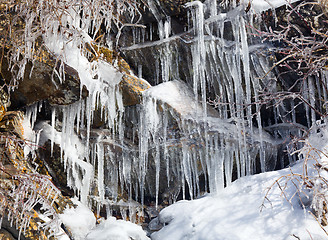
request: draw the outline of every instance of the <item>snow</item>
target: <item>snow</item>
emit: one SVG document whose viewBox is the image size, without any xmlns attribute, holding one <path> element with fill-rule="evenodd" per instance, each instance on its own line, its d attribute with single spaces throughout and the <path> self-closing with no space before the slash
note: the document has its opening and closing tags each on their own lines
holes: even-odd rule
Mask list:
<svg viewBox="0 0 328 240">
<path fill-rule="evenodd" d="M 155 86 L 144 91 L 143 94 L 144 98 L 154 98 L 159 101 L 166 103 L 185 117 L 197 118 L 196 113 L 197 115 L 197 109 L 201 109 L 202 107 L 199 102 L 195 101 L 191 90 L 187 86 L 184 82 L 178 80 L 175 80 L 163 83 L 162 83 Z"/>
<path fill-rule="evenodd" d="M 255 13 L 260 13 L 265 11 L 269 9 L 275 9 L 282 6 L 291 4 L 292 3 L 299 1 L 297 0 L 252 0 L 254 1 L 250 1 L 252 5 L 251 7 Z M 247 0 L 243 2 L 247 5 L 249 1 Z"/>
<path fill-rule="evenodd" d="M 228 187 L 222 189 L 215 194 L 208 194 L 198 199 L 190 201 L 180 201 L 166 208 L 160 212 L 159 217 L 153 220 L 150 224 L 155 226 L 164 225 L 162 229 L 152 234 L 150 239 L 157 240 L 175 239 L 180 240 L 199 240 L 204 239 L 208 240 L 257 239 L 265 240 L 278 239 L 328 239 L 326 235 L 310 212 L 311 208 L 315 208 L 319 205 L 310 200 L 316 200 L 312 193 L 304 189 L 300 196 L 297 194 L 296 187 L 304 187 L 301 181 L 288 181 L 283 177 L 292 174 L 303 174 L 306 167 L 309 178 L 314 179 L 319 175 L 313 166 L 317 163 L 327 164 L 328 140 L 328 127 L 324 122 L 318 121 L 309 131 L 309 136 L 300 152 L 304 159 L 299 161 L 295 165 L 282 170 L 263 173 L 251 176 L 242 177 L 234 182 Z M 281 186 L 287 186 L 283 195 L 278 185 L 274 183 L 278 178 Z M 322 169 L 320 175 L 327 177 L 327 171 Z M 326 194 L 323 188 L 320 193 Z M 324 227 L 327 232 L 328 227 Z"/>
<path fill-rule="evenodd" d="M 148 240 L 150 239 L 146 236 L 146 232 L 142 230 L 141 226 L 139 226 L 130 222 L 122 220 L 118 220 L 114 217 L 110 217 L 106 220 L 100 218 L 100 224 L 96 225 L 96 219 L 94 215 L 91 210 L 75 198 L 72 202 L 78 207 L 69 207 L 65 209 L 63 214 L 60 214 L 60 219 L 72 233 L 74 240 L 80 240 L 84 239 L 89 240 Z M 66 239 L 62 238 L 64 240 Z"/>
<path fill-rule="evenodd" d="M 150 239 L 146 236 L 146 232 L 143 231 L 141 227 L 137 225 L 127 221 L 121 220 L 117 220 L 113 217 L 110 217 L 102 222 L 95 228 L 91 231 L 90 231 L 86 237 L 86 240 L 132 240 L 130 239 L 137 240 L 148 240 Z"/>
<path fill-rule="evenodd" d="M 72 207 L 65 209 L 63 214 L 60 214 L 60 218 L 63 223 L 67 226 L 72 233 L 73 237 L 77 240 L 84 239 L 88 232 L 94 227 L 96 223 L 96 219 L 93 213 L 85 206 L 81 203 L 75 199 L 72 199 L 74 204 L 78 205 L 77 206 L 76 208 Z"/>
<path fill-rule="evenodd" d="M 278 186 L 273 186 L 268 196 L 268 200 L 264 199 L 268 189 L 279 177 L 290 173 L 290 169 L 285 169 L 279 171 L 269 172 L 251 176 L 244 177 L 232 183 L 232 185 L 220 191 L 216 194 L 209 194 L 199 199 L 190 201 L 180 201 L 166 208 L 160 212 L 159 220 L 166 225 L 159 231 L 151 235 L 151 239 L 156 240 L 169 240 L 173 239 L 178 240 L 198 240 L 202 239 L 211 240 L 218 239 L 222 240 L 237 239 L 269 239 L 295 239 L 295 235 L 301 239 L 320 239 L 326 239 L 327 237 L 314 218 L 305 210 L 301 208 L 297 198 L 292 199 L 293 207 L 284 199 Z M 300 162 L 292 167 L 292 171 L 297 173 L 302 173 L 302 162 Z M 287 192 L 288 197 L 293 194 L 294 189 L 291 185 Z M 260 211 L 263 202 L 265 207 Z"/>
</svg>

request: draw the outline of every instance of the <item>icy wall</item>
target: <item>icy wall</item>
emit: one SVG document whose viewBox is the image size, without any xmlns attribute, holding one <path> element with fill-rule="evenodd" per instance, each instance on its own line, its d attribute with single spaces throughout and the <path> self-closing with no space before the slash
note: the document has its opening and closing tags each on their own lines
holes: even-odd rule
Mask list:
<svg viewBox="0 0 328 240">
<path fill-rule="evenodd" d="M 147 167 L 147 160 L 153 159 L 156 171 L 156 197 L 158 192 L 159 171 L 164 168 L 173 170 L 172 162 L 180 175 L 177 180 L 181 182 L 182 189 L 188 189 L 191 197 L 199 195 L 199 176 L 205 173 L 205 189 L 208 183 L 211 193 L 229 183 L 233 178 L 274 169 L 278 163 L 281 167 L 296 160 L 296 155 L 283 155 L 276 150 L 284 145 L 285 150 L 294 151 L 298 147 L 288 145 L 292 137 L 300 137 L 304 131 L 316 121 L 318 117 L 308 104 L 290 96 L 284 100 L 276 100 L 274 96 L 282 88 L 272 70 L 272 60 L 268 54 L 274 46 L 262 43 L 256 30 L 261 25 L 261 11 L 281 6 L 283 2 L 275 1 L 269 6 L 259 2 L 254 2 L 250 11 L 246 10 L 249 6 L 242 4 L 231 7 L 217 6 L 216 1 L 192 2 L 185 5 L 189 10 L 189 23 L 182 32 L 174 33 L 173 17 L 166 15 L 161 10 L 159 1 L 150 1 L 153 13 L 157 21 L 157 28 L 152 25 L 149 32 L 135 30 L 134 44 L 121 49 L 139 71 L 139 75 L 143 74 L 153 83 L 158 85 L 144 92 L 139 137 L 139 151 L 143 165 Z M 307 78 L 303 87 L 302 96 L 314 107 L 315 97 L 326 99 L 322 90 L 324 86 L 318 79 Z M 171 117 L 176 121 L 182 141 L 180 148 L 164 145 L 170 140 L 168 122 Z M 217 98 L 215 102 L 218 115 L 209 114 L 208 99 L 214 96 Z M 296 115 L 300 108 L 305 108 L 306 126 L 301 125 Z M 175 106 L 175 102 L 181 102 L 188 106 L 191 114 L 184 115 L 185 106 Z M 188 85 L 193 93 L 186 98 L 183 84 Z M 173 95 L 175 87 L 179 89 L 179 94 Z M 167 169 L 168 184 L 172 178 Z M 197 142 L 199 147 L 191 146 L 192 141 Z M 157 34 L 152 33 L 152 29 L 157 29 Z M 176 79 L 185 81 L 177 84 Z M 142 186 L 147 172 L 142 178 Z M 157 38 L 155 42 L 146 41 Z M 151 158 L 149 149 L 153 149 Z"/>
<path fill-rule="evenodd" d="M 290 128 L 287 123 L 292 122 L 297 126 L 293 101 L 277 103 L 271 110 L 272 120 L 268 123 L 268 117 L 261 116 L 262 108 L 261 96 L 263 92 L 275 93 L 278 87 L 276 78 L 270 71 L 271 66 L 267 55 L 260 54 L 270 47 L 261 43 L 257 37 L 251 37 L 252 26 L 258 24 L 254 10 L 245 13 L 246 5 L 227 7 L 218 6 L 215 0 L 203 3 L 196 1 L 187 4 L 189 22 L 178 35 L 171 30 L 171 17 L 159 15 L 158 2 L 150 0 L 149 5 L 156 20 L 157 25 L 148 31 L 141 29 L 133 30 L 135 44 L 121 48 L 124 54 L 138 64 L 139 76 L 142 76 L 146 64 L 154 66 L 152 78 L 147 80 L 158 85 L 144 91 L 142 102 L 138 106 L 124 107 L 121 94 L 118 87 L 122 74 L 110 64 L 101 60 L 89 61 L 81 43 L 90 43 L 92 39 L 81 28 L 82 37 L 75 41 L 66 41 L 64 37 L 47 32 L 44 37 L 48 48 L 61 57 L 63 61 L 78 71 L 82 83 L 89 91 L 89 97 L 69 106 L 52 108 L 51 123 L 39 122 L 34 128 L 40 130 L 35 138 L 41 146 L 47 139 L 61 147 L 61 157 L 67 173 L 68 184 L 85 203 L 97 202 L 98 206 L 117 204 L 122 198 L 131 203 L 134 199 L 143 205 L 145 197 L 154 197 L 156 205 L 165 199 L 174 202 L 182 191 L 182 198 L 199 196 L 202 191 L 214 192 L 230 183 L 235 178 L 275 168 L 277 161 L 282 161 L 281 165 L 285 165 L 283 157 L 278 155 L 278 149 L 291 134 L 296 136 L 301 134 L 299 129 Z M 304 95 L 311 103 L 316 79 L 309 78 L 306 87 L 309 91 Z M 39 107 L 35 106 L 27 111 L 26 118 L 34 125 Z M 315 112 L 306 106 L 308 127 L 316 120 Z M 96 114 L 100 115 L 104 124 L 96 129 L 92 128 Z M 215 97 L 216 110 L 208 104 L 208 99 Z M 152 34 L 157 35 L 157 40 L 152 41 Z M 137 211 L 128 206 L 130 213 Z M 269 103 L 275 105 L 274 99 Z"/>
</svg>

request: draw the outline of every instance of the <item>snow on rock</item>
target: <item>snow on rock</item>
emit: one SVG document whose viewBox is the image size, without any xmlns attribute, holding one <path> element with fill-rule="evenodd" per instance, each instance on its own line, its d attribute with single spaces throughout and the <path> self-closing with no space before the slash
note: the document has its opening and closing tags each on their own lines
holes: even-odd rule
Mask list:
<svg viewBox="0 0 328 240">
<path fill-rule="evenodd" d="M 257 175 L 244 177 L 236 181 L 230 186 L 220 191 L 215 195 L 209 194 L 199 199 L 190 201 L 180 201 L 166 208 L 160 212 L 159 219 L 165 226 L 159 231 L 152 234 L 150 239 L 157 240 L 197 240 L 204 239 L 209 240 L 262 239 L 260 240 L 285 239 L 326 239 L 327 237 L 316 221 L 307 210 L 302 209 L 298 198 L 294 197 L 291 201 L 292 205 L 283 198 L 278 186 L 273 186 L 268 196 L 268 200 L 264 200 L 267 190 L 279 177 L 290 173 L 289 169 L 284 169 L 279 171 L 263 173 Z M 294 173 L 302 173 L 302 161 L 291 168 Z M 296 191 L 291 185 L 286 191 L 286 195 L 289 197 Z M 262 203 L 264 203 L 264 206 L 260 212 Z"/>
<path fill-rule="evenodd" d="M 79 201 L 75 199 L 72 199 L 74 204 L 78 206 L 74 209 L 73 207 L 65 209 L 64 213 L 60 214 L 60 218 L 63 223 L 72 233 L 74 239 L 77 240 L 139 240 L 150 240 L 146 235 L 146 233 L 141 227 L 136 224 L 126 221 L 122 220 L 118 220 L 114 217 L 110 217 L 106 220 L 102 220 L 102 222 L 98 225 L 96 225 L 96 219 L 93 213 L 84 205 Z"/>
<path fill-rule="evenodd" d="M 289 5 L 290 4 L 299 1 L 297 0 L 258 0 L 248 1 L 248 0 L 243 2 L 246 4 L 248 4 L 248 2 L 251 2 L 251 5 L 254 12 L 257 13 L 263 12 L 269 9 L 275 9 L 285 5 Z"/>
<path fill-rule="evenodd" d="M 85 237 L 88 233 L 96 224 L 96 219 L 94 215 L 91 210 L 90 210 L 80 202 L 76 200 L 72 199 L 74 204 L 78 205 L 77 206 L 76 208 L 69 208 L 65 209 L 64 213 L 60 214 L 60 218 L 64 225 L 68 227 L 71 231 L 73 235 L 74 239 L 79 240 L 85 239 Z"/>
<path fill-rule="evenodd" d="M 118 220 L 117 221 L 115 217 L 109 217 L 108 219 L 102 222 L 95 228 L 87 234 L 86 239 L 89 240 L 149 240 L 145 233 L 140 226 L 137 225 L 127 221 L 122 220 Z"/>
<path fill-rule="evenodd" d="M 195 97 L 191 89 L 183 82 L 179 80 L 173 80 L 168 82 L 162 83 L 146 90 L 143 92 L 143 96 L 149 98 L 153 98 L 157 100 L 167 104 L 172 108 L 184 118 L 189 118 L 196 119 L 198 118 L 197 114 L 199 114 L 203 111 L 201 103 L 197 101 L 195 101 Z M 217 117 L 219 115 L 214 111 L 207 110 L 210 111 L 209 116 L 213 117 Z"/>
</svg>

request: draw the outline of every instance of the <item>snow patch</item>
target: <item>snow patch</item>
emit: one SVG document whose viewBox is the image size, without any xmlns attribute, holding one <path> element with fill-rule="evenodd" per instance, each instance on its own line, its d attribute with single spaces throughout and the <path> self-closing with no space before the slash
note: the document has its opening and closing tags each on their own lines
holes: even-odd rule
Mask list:
<svg viewBox="0 0 328 240">
<path fill-rule="evenodd" d="M 71 207 L 65 209 L 63 214 L 60 214 L 60 218 L 65 225 L 70 229 L 73 235 L 74 239 L 79 240 L 85 239 L 85 237 L 92 228 L 95 227 L 96 223 L 96 219 L 93 213 L 85 206 L 80 202 L 75 199 L 72 199 L 74 204 L 78 205 L 77 206 L 76 208 L 72 207 Z"/>
<path fill-rule="evenodd" d="M 180 201 L 166 208 L 160 212 L 159 218 L 160 222 L 166 224 L 161 230 L 151 235 L 152 240 L 190 240 L 203 239 L 210 240 L 257 239 L 262 240 L 266 239 L 270 240 L 275 239 L 295 239 L 295 235 L 301 239 L 325 239 L 327 237 L 314 218 L 305 210 L 301 208 L 296 196 L 292 206 L 283 198 L 281 192 L 277 186 L 273 188 L 268 196 L 269 202 L 264 199 L 268 187 L 272 185 L 275 179 L 276 179 L 291 172 L 288 168 L 280 171 L 269 172 L 251 176 L 244 177 L 232 183 L 232 185 L 214 194 L 209 194 L 199 199 L 190 201 Z M 301 173 L 303 161 L 291 168 L 294 173 Z M 294 194 L 294 190 L 292 186 L 286 191 L 288 195 Z M 260 210 L 264 200 L 264 205 L 262 212 Z"/>
<path fill-rule="evenodd" d="M 117 221 L 115 217 L 109 217 L 108 219 L 103 221 L 86 236 L 86 240 L 142 240 L 149 240 L 145 233 L 140 226 L 137 225 L 127 221 L 122 220 L 118 220 Z"/>
</svg>

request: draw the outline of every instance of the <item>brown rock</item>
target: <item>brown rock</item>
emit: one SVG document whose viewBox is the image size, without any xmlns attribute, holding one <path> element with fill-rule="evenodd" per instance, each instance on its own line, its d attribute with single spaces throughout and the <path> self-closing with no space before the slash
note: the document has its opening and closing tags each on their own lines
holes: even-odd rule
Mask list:
<svg viewBox="0 0 328 240">
<path fill-rule="evenodd" d="M 117 65 L 119 71 L 123 73 L 130 74 L 131 72 L 130 66 L 128 64 L 118 53 L 107 48 L 106 47 L 94 45 L 90 46 L 86 45 L 87 49 L 92 53 L 94 57 L 90 60 L 94 60 L 99 58 L 113 65 Z"/>
<path fill-rule="evenodd" d="M 151 85 L 146 81 L 137 77 L 132 75 L 130 67 L 126 61 L 122 57 L 121 58 L 117 52 L 109 50 L 108 48 L 94 45 L 90 46 L 87 45 L 87 49 L 92 53 L 93 57 L 90 61 L 97 59 L 101 59 L 117 67 L 119 71 L 123 73 L 123 77 L 119 85 L 123 95 L 123 105 L 128 106 L 134 105 L 140 103 L 142 90 L 143 91 L 151 87 Z"/>
<path fill-rule="evenodd" d="M 39 101 L 45 100 L 49 100 L 50 104 L 57 105 L 66 105 L 71 104 L 88 95 L 87 89 L 83 86 L 81 95 L 81 85 L 78 73 L 76 70 L 66 64 L 59 61 L 57 63 L 55 56 L 50 53 L 42 47 L 42 49 L 40 54 L 33 63 L 30 61 L 26 63 L 24 77 L 19 83 L 17 87 L 11 95 L 11 101 L 14 108 L 17 108 L 33 104 Z M 7 84 L 13 83 L 13 71 L 19 70 L 15 68 L 13 70 L 9 69 L 8 59 L 5 57 L 1 65 L 1 73 Z M 60 79 L 56 73 L 63 70 L 64 80 Z"/>
<path fill-rule="evenodd" d="M 151 87 L 151 86 L 148 82 L 144 80 L 131 75 L 124 75 L 119 85 L 122 92 L 123 99 L 123 103 L 125 106 L 129 106 L 139 104 L 141 100 L 142 94 L 143 91 Z"/>
<path fill-rule="evenodd" d="M 2 118 L 0 124 L 0 132 L 11 132 L 9 133 L 14 134 L 18 137 L 22 139 L 23 139 L 23 135 L 24 131 L 22 125 L 23 113 L 19 111 L 12 111 L 5 113 Z"/>
<path fill-rule="evenodd" d="M 0 240 L 15 240 L 15 239 L 12 235 L 12 234 L 8 232 L 8 231 L 4 229 L 0 229 Z"/>
</svg>

